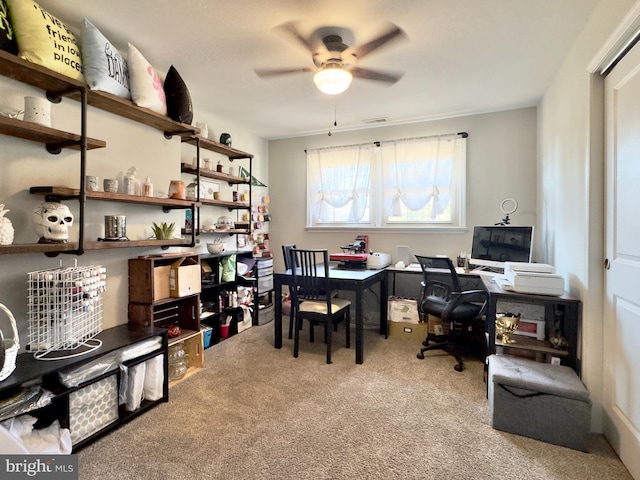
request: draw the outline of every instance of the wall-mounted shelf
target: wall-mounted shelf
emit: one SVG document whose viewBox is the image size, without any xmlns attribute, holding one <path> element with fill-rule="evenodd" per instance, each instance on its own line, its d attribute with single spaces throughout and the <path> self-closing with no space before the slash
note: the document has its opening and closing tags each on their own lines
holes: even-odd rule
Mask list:
<svg viewBox="0 0 640 480">
<path fill-rule="evenodd" d="M 191 237 L 182 238 L 166 240 L 156 240 L 152 239 L 142 240 L 118 241 L 88 241 L 84 242 L 84 250 L 102 250 L 120 248 L 145 247 L 159 248 L 176 247 L 191 247 Z M 68 242 L 66 243 L 43 243 L 21 244 L 4 245 L 0 246 L 0 255 L 35 253 L 43 253 L 49 255 L 54 256 L 60 253 L 76 253 L 79 249 L 79 242 Z"/>
<path fill-rule="evenodd" d="M 153 205 L 174 209 L 185 209 L 200 205 L 192 200 L 182 200 L 166 198 L 149 197 L 123 194 L 117 193 L 86 191 L 86 199 L 140 204 Z M 54 186 L 35 186 L 30 188 L 30 193 L 65 199 L 78 198 L 81 190 L 67 187 Z"/>
<path fill-rule="evenodd" d="M 177 136 L 192 136 L 200 131 L 194 126 L 177 122 L 168 117 L 138 106 L 131 101 L 105 92 L 95 91 L 89 90 L 87 101 L 88 105 L 98 108 L 146 125 L 154 128 L 164 133 L 166 137 Z"/>
<path fill-rule="evenodd" d="M 209 139 L 198 135 L 193 135 L 189 137 L 183 137 L 182 141 L 197 147 L 198 145 L 202 149 L 208 150 L 226 156 L 231 160 L 240 159 L 249 159 L 253 158 L 253 155 Z"/>
<path fill-rule="evenodd" d="M 55 154 L 60 152 L 63 148 L 67 148 L 75 150 L 80 150 L 81 146 L 80 144 L 82 137 L 78 135 L 33 123 L 7 117 L 0 116 L 0 134 L 11 136 L 44 144 L 49 152 Z M 106 147 L 106 142 L 101 140 L 91 138 L 87 138 L 87 150 Z"/>
<path fill-rule="evenodd" d="M 229 185 L 240 184 L 250 184 L 250 179 L 246 177 L 238 177 L 208 169 L 200 168 L 200 176 L 213 179 L 222 181 L 228 183 Z M 191 164 L 181 163 L 181 172 L 186 173 L 197 175 L 198 173 L 198 169 L 194 168 Z"/>
<path fill-rule="evenodd" d="M 87 89 L 87 104 L 98 108 L 152 127 L 163 132 L 168 136 L 176 135 L 181 136 L 193 136 L 200 132 L 197 127 L 177 122 L 168 117 L 138 106 L 131 101 L 108 93 L 89 90 L 86 84 L 57 73 L 48 69 L 24 60 L 4 51 L 0 51 L 0 64 L 2 68 L 2 75 L 44 90 L 50 99 L 57 98 L 62 94 L 71 90 L 78 91 L 68 95 L 69 98 L 80 101 L 81 99 L 80 90 Z"/>
</svg>

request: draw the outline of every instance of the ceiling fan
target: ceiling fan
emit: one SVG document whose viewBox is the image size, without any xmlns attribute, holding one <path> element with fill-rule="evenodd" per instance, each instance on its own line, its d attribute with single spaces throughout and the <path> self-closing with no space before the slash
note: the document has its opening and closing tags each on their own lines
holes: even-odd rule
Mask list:
<svg viewBox="0 0 640 480">
<path fill-rule="evenodd" d="M 288 22 L 277 27 L 294 38 L 307 50 L 311 53 L 314 67 L 309 67 L 274 69 L 255 69 L 256 74 L 261 78 L 269 78 L 288 74 L 310 72 L 315 72 L 314 81 L 319 90 L 328 94 L 339 94 L 346 90 L 354 77 L 393 84 L 401 78 L 402 74 L 369 69 L 355 66 L 355 63 L 390 42 L 405 38 L 405 34 L 400 28 L 391 24 L 384 32 L 373 39 L 361 45 L 352 47 L 343 42 L 343 37 L 350 32 L 338 27 L 323 27 L 314 31 L 308 39 L 304 37 L 293 22 Z"/>
</svg>

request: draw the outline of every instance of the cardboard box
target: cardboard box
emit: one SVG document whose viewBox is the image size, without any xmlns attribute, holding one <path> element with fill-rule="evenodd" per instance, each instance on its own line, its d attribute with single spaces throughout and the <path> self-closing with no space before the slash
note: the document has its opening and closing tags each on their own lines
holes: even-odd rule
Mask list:
<svg viewBox="0 0 640 480">
<path fill-rule="evenodd" d="M 394 322 L 388 321 L 388 331 L 390 337 L 396 337 L 401 336 L 408 338 L 417 343 L 419 343 L 425 340 L 427 335 L 427 323 Z"/>
<path fill-rule="evenodd" d="M 416 299 L 411 298 L 389 297 L 388 302 L 388 319 L 393 322 L 403 322 L 416 324 L 420 322 Z"/>
<path fill-rule="evenodd" d="M 165 266 L 160 266 L 153 268 L 153 276 L 154 274 L 153 286 L 154 290 L 153 295 L 153 300 L 155 301 L 170 297 L 169 279 L 170 277 L 171 265 Z"/>
<path fill-rule="evenodd" d="M 182 297 L 199 293 L 201 290 L 201 268 L 198 260 L 192 257 L 184 257 L 173 263 L 170 272 L 169 285 L 171 297 Z"/>
<path fill-rule="evenodd" d="M 441 319 L 432 315 L 428 315 L 428 333 L 435 335 L 445 335 L 449 334 L 450 326 L 449 322 L 443 323 Z"/>
</svg>

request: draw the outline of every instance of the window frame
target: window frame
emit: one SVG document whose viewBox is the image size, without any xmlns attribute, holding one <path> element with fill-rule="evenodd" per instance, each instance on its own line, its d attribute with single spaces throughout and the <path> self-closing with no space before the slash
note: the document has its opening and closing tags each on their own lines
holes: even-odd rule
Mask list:
<svg viewBox="0 0 640 480">
<path fill-rule="evenodd" d="M 333 231 L 355 231 L 370 230 L 404 232 L 438 232 L 455 233 L 467 231 L 466 220 L 466 155 L 467 151 L 466 132 L 454 134 L 436 135 L 363 144 L 375 146 L 370 172 L 369 201 L 367 202 L 369 210 L 369 220 L 361 222 L 319 222 L 313 215 L 313 206 L 314 196 L 311 192 L 311 178 L 309 156 L 305 157 L 307 161 L 306 186 L 307 191 L 306 200 L 306 231 Z M 452 193 L 450 200 L 453 210 L 451 214 L 451 220 L 437 220 L 426 222 L 388 222 L 389 212 L 385 210 L 384 203 L 383 167 L 382 148 L 387 143 L 424 139 L 426 141 L 441 140 L 447 138 L 462 142 L 458 149 L 459 157 L 454 159 L 451 186 Z M 344 148 L 353 147 L 358 145 L 345 145 Z M 331 147 L 331 149 L 339 149 L 339 147 Z M 318 147 L 317 151 L 324 150 Z"/>
</svg>

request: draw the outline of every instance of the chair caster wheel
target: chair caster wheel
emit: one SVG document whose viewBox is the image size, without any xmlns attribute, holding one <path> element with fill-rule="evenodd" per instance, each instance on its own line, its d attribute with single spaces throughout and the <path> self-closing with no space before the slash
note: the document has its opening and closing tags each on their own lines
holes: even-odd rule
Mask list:
<svg viewBox="0 0 640 480">
<path fill-rule="evenodd" d="M 459 372 L 462 372 L 464 368 L 462 365 L 457 364 L 457 365 L 454 366 L 454 369 Z"/>
<path fill-rule="evenodd" d="M 430 345 L 429 344 L 428 340 L 426 340 L 422 342 L 422 345 L 426 347 L 426 346 Z"/>
<path fill-rule="evenodd" d="M 419 359 L 423 359 L 425 358 L 423 352 L 419 352 L 417 355 L 418 360 Z"/>
</svg>

